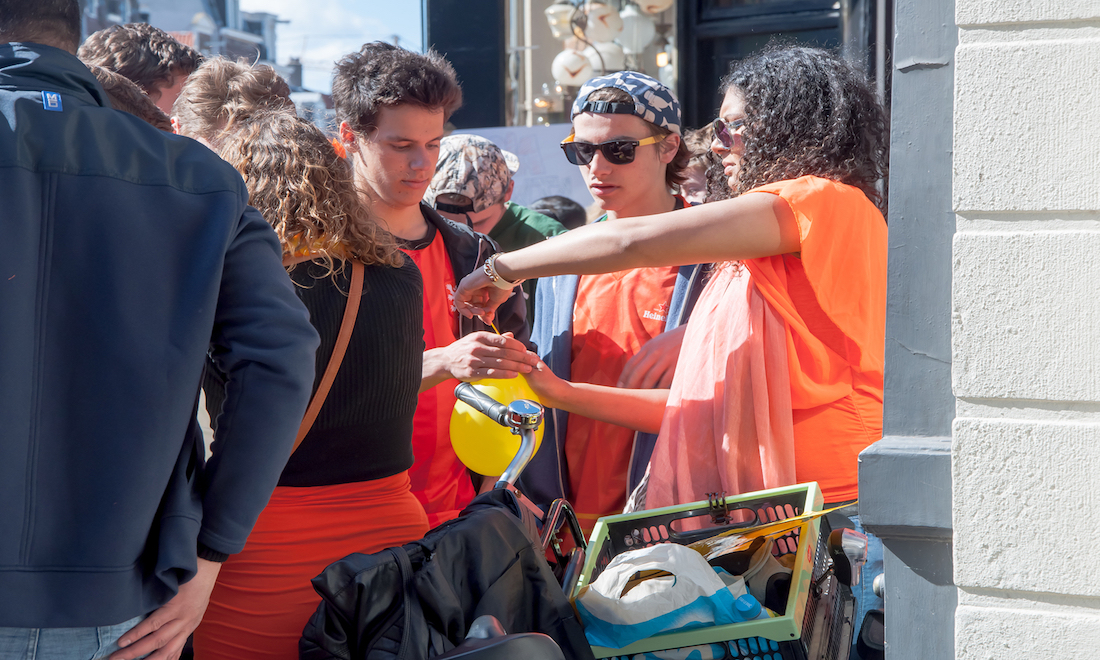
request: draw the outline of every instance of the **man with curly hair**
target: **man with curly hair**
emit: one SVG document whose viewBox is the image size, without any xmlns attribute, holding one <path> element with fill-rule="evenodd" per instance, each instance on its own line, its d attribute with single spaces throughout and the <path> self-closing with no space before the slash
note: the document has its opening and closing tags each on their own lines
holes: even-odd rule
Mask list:
<svg viewBox="0 0 1100 660">
<path fill-rule="evenodd" d="M 531 371 L 536 361 L 525 349 L 529 333 L 522 294 L 512 295 L 497 313 L 499 335 L 480 320 L 459 316 L 453 302 L 454 286 L 462 277 L 478 268 L 500 248 L 494 241 L 462 224 L 443 218 L 422 200 L 434 174 L 447 119 L 462 103 L 462 93 L 451 65 L 434 50 L 422 55 L 382 42 L 373 42 L 342 58 L 334 69 L 333 94 L 341 141 L 353 165 L 357 183 L 376 220 L 393 234 L 422 272 L 424 281 L 424 352 L 421 391 L 416 414 L 413 444 L 416 461 L 409 473 L 414 492 L 424 505 L 433 526 L 456 516 L 475 493 L 465 467 L 458 461 L 450 442 L 449 421 L 454 402 L 455 379 L 511 378 Z"/>
<path fill-rule="evenodd" d="M 78 50 L 78 57 L 87 64 L 100 66 L 128 78 L 139 86 L 164 113 L 170 113 L 173 104 L 185 80 L 203 62 L 203 56 L 196 50 L 180 42 L 164 31 L 145 23 L 132 23 L 112 26 L 91 34 Z"/>
</svg>

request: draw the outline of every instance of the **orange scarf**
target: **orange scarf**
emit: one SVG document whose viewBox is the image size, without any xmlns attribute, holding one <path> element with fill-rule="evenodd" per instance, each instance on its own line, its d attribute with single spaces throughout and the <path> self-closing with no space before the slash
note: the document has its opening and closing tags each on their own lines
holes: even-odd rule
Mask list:
<svg viewBox="0 0 1100 660">
<path fill-rule="evenodd" d="M 786 324 L 758 291 L 747 269 L 726 264 L 712 275 L 689 320 L 661 429 L 650 463 L 650 475 L 645 507 L 649 509 L 704 500 L 713 492 L 734 494 L 795 484 L 795 457 L 791 389 L 787 359 Z"/>
</svg>

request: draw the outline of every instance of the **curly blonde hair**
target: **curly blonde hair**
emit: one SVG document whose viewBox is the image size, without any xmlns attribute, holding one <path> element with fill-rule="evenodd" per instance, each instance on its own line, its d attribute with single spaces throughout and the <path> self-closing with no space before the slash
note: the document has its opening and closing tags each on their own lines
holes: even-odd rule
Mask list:
<svg viewBox="0 0 1100 660">
<path fill-rule="evenodd" d="M 293 112 L 295 108 L 287 82 L 268 65 L 250 65 L 244 62 L 235 62 L 220 57 L 207 60 L 189 76 L 173 105 L 172 114 L 178 123 L 180 135 L 202 139 L 216 148 L 225 133 L 237 122 L 244 121 L 254 114 L 268 110 L 288 110 Z"/>
<path fill-rule="evenodd" d="M 255 206 L 275 229 L 286 256 L 320 255 L 317 259 L 327 264 L 332 275 L 338 271 L 337 260 L 352 258 L 369 265 L 400 266 L 404 259 L 392 236 L 374 222 L 354 183 L 352 169 L 346 160 L 339 157 L 330 141 L 316 126 L 286 111 L 269 111 L 253 115 L 249 120 L 237 123 L 223 135 L 218 155 L 234 166 L 245 178 L 251 205 Z"/>
</svg>

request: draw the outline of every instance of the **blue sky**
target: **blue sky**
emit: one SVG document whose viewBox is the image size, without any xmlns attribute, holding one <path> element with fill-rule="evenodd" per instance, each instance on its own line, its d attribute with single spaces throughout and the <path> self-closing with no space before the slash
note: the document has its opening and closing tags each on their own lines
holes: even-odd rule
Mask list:
<svg viewBox="0 0 1100 660">
<path fill-rule="evenodd" d="M 282 19 L 291 22 L 278 25 L 278 33 L 276 61 L 284 65 L 290 57 L 299 56 L 303 62 L 303 83 L 306 88 L 328 93 L 331 87 L 331 70 L 336 59 L 349 52 L 356 50 L 365 42 L 377 40 L 392 41 L 395 34 L 402 46 L 415 50 L 421 50 L 421 0 L 240 0 L 240 8 L 245 11 L 264 11 L 276 14 Z"/>
</svg>

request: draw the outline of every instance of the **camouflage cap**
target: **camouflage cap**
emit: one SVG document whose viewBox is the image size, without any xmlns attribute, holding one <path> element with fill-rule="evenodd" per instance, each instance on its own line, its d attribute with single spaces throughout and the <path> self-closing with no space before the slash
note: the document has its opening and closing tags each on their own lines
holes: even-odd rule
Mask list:
<svg viewBox="0 0 1100 660">
<path fill-rule="evenodd" d="M 447 193 L 461 195 L 472 201 L 472 212 L 479 212 L 503 200 L 512 176 L 518 170 L 519 164 L 515 155 L 501 149 L 483 137 L 467 134 L 446 136 L 441 140 L 439 156 L 433 178 L 425 195 L 425 201 L 434 206 L 437 195 Z"/>
</svg>

